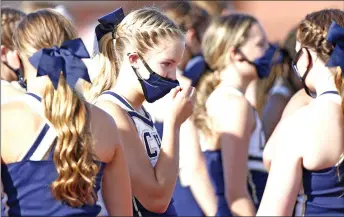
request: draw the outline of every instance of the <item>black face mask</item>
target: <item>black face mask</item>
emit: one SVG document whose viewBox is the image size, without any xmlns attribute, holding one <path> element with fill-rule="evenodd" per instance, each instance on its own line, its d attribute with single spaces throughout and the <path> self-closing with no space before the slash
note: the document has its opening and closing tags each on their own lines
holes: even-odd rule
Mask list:
<svg viewBox="0 0 344 217">
<path fill-rule="evenodd" d="M 309 51 L 306 47 L 302 47 L 297 53 L 295 57 L 295 60 L 292 61 L 292 67 L 297 76 L 300 80 L 301 81 L 306 93 L 311 97 L 314 98 L 318 97 L 317 96 L 317 94 L 309 89 L 306 84 L 306 79 L 313 65 L 312 58 Z M 306 71 L 303 76 L 301 76 L 297 67 L 297 62 L 298 62 L 300 58 L 303 53 L 303 48 L 305 48 L 306 52 L 310 61 L 309 65 L 307 67 Z"/>
<path fill-rule="evenodd" d="M 3 61 L 1 62 L 5 65 L 12 71 L 16 74 L 17 78 L 17 80 L 19 84 L 22 88 L 27 89 L 27 86 L 23 76 L 23 69 L 21 67 L 17 69 L 15 69 L 9 65 L 7 61 Z M 22 65 L 21 59 L 20 61 L 21 65 Z"/>
</svg>

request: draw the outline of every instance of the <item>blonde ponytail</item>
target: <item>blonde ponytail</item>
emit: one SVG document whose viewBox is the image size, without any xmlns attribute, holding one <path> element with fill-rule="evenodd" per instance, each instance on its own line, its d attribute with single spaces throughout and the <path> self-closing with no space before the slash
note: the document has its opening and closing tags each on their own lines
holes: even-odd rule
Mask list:
<svg viewBox="0 0 344 217">
<path fill-rule="evenodd" d="M 207 100 L 210 95 L 215 89 L 219 84 L 221 80 L 219 71 L 216 71 L 212 72 L 208 72 L 202 75 L 198 84 L 196 88 L 197 92 L 196 102 L 195 103 L 194 112 L 192 118 L 194 122 L 196 127 L 202 131 L 205 135 L 212 135 L 212 131 L 211 122 L 208 117 L 207 115 L 206 104 Z"/>
<path fill-rule="evenodd" d="M 72 207 L 80 207 L 85 204 L 94 204 L 97 200 L 97 196 L 94 189 L 95 183 L 95 177 L 99 169 L 92 147 L 92 141 L 90 131 L 90 126 L 86 102 L 73 90 L 68 85 L 63 75 L 60 75 L 58 86 L 56 90 L 50 82 L 46 85 L 42 100 L 45 110 L 45 115 L 52 125 L 57 133 L 57 141 L 55 146 L 53 159 L 57 170 L 58 176 L 51 186 L 51 191 L 55 199 L 64 201 Z M 32 56 L 38 50 L 55 46 L 61 46 L 65 41 L 77 38 L 76 30 L 70 21 L 57 12 L 50 9 L 43 9 L 27 15 L 18 26 L 15 32 L 13 40 L 15 46 L 19 53 L 23 58 Z M 25 58 L 23 62 L 25 70 L 29 61 Z"/>
<path fill-rule="evenodd" d="M 101 93 L 114 87 L 116 79 L 118 74 L 117 61 L 114 44 L 114 40 L 112 37 L 112 33 L 108 33 L 102 37 L 98 44 L 99 48 L 99 53 L 94 56 L 92 60 L 91 64 L 95 64 L 93 67 L 99 68 L 99 72 L 96 68 L 95 70 L 97 76 L 92 81 L 92 87 L 87 83 L 84 85 L 85 91 L 84 95 L 87 101 L 94 102 L 98 98 Z"/>
</svg>

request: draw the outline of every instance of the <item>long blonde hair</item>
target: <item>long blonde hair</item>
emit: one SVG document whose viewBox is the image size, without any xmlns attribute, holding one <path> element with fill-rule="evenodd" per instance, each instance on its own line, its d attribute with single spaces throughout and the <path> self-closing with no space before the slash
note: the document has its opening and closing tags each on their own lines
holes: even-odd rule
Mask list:
<svg viewBox="0 0 344 217">
<path fill-rule="evenodd" d="M 218 17 L 213 19 L 206 31 L 202 43 L 202 48 L 204 57 L 209 66 L 214 71 L 208 72 L 202 75 L 197 86 L 197 97 L 193 117 L 194 122 L 197 128 L 201 130 L 206 135 L 212 135 L 211 126 L 211 120 L 208 119 L 206 108 L 206 102 L 209 96 L 220 82 L 220 72 L 225 69 L 230 58 L 228 50 L 232 47 L 236 48 L 241 46 L 247 39 L 249 31 L 253 24 L 258 22 L 254 17 L 244 14 L 230 14 L 230 15 Z"/>
<path fill-rule="evenodd" d="M 58 176 L 51 186 L 51 190 L 55 199 L 66 201 L 70 206 L 79 207 L 85 204 L 93 204 L 97 201 L 97 196 L 94 190 L 95 182 L 95 177 L 99 169 L 98 165 L 94 161 L 95 157 L 93 153 L 90 131 L 88 112 L 85 102 L 68 85 L 63 75 L 61 75 L 59 81 L 56 91 L 51 82 L 47 85 L 42 98 L 46 118 L 50 121 L 57 133 L 57 142 L 54 151 L 53 159 L 57 170 Z M 28 14 L 18 26 L 14 34 L 14 44 L 23 60 L 25 70 L 28 66 L 28 57 L 32 56 L 37 50 L 44 48 L 50 48 L 54 46 L 61 46 L 64 41 L 77 38 L 77 33 L 75 28 L 71 22 L 58 13 L 50 9 L 45 9 L 32 13 Z"/>
<path fill-rule="evenodd" d="M 91 89 L 88 85 L 84 85 L 85 97 L 91 102 L 95 100 L 101 93 L 114 87 L 117 76 L 125 55 L 125 49 L 129 46 L 136 48 L 136 49 L 142 57 L 151 48 L 163 42 L 163 39 L 176 37 L 184 39 L 184 34 L 180 28 L 171 20 L 165 15 L 157 9 L 152 7 L 141 8 L 128 14 L 116 28 L 115 35 L 115 41 L 112 37 L 112 32 L 108 33 L 102 37 L 98 44 L 99 50 L 100 53 L 93 58 L 97 61 L 97 66 L 100 66 L 100 70 L 97 77 L 92 81 L 92 85 Z"/>
</svg>

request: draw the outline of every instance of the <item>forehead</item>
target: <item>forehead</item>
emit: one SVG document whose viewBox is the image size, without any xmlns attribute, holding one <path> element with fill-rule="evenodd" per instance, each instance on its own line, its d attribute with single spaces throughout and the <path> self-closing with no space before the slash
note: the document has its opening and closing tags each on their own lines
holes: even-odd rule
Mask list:
<svg viewBox="0 0 344 217">
<path fill-rule="evenodd" d="M 266 36 L 265 32 L 262 27 L 259 23 L 254 23 L 251 27 L 248 33 L 248 39 L 251 40 L 258 41 L 266 38 Z"/>
<path fill-rule="evenodd" d="M 183 39 L 177 38 L 169 38 L 162 40 L 159 44 L 150 49 L 145 56 L 149 59 L 149 58 L 166 59 L 178 60 L 182 57 L 185 46 L 185 42 Z"/>
</svg>

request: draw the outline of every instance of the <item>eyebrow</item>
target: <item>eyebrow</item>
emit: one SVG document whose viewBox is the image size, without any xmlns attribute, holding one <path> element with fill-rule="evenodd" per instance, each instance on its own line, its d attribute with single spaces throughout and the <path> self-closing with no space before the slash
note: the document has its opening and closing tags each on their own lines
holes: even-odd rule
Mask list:
<svg viewBox="0 0 344 217">
<path fill-rule="evenodd" d="M 165 62 L 168 61 L 174 63 L 176 62 L 176 61 L 172 59 L 165 59 L 161 62 Z"/>
</svg>

